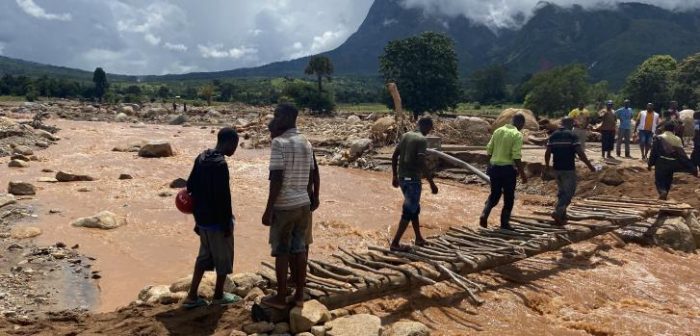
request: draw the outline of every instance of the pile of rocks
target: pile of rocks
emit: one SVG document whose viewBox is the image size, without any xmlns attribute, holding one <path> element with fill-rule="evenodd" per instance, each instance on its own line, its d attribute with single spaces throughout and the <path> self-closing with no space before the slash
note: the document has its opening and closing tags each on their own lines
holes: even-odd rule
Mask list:
<svg viewBox="0 0 700 336">
<path fill-rule="evenodd" d="M 42 129 L 33 128 L 29 123 L 19 123 L 11 119 L 4 117 L 0 117 L 0 157 L 14 155 L 21 155 L 26 158 L 25 162 L 32 158 L 37 159 L 33 155 L 33 148 L 46 148 L 60 139 L 53 134 Z"/>
</svg>

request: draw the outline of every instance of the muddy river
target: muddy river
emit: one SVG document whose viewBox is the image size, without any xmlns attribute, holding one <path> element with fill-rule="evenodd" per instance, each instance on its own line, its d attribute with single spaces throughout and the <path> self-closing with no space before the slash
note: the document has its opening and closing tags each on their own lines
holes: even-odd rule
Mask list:
<svg viewBox="0 0 700 336">
<path fill-rule="evenodd" d="M 0 186 L 18 180 L 34 183 L 38 189 L 36 197 L 30 202 L 38 208 L 38 218 L 28 224 L 42 228 L 43 234 L 37 238 L 37 244 L 53 244 L 60 241 L 69 245 L 80 244 L 80 252 L 97 259 L 93 267 L 101 272 L 103 278 L 99 281 L 101 296 L 97 311 L 108 311 L 132 302 L 145 284 L 167 284 L 191 272 L 198 245 L 198 238 L 192 231 L 194 219 L 175 210 L 172 196 L 160 196 L 163 191 L 177 192 L 167 186 L 178 177 L 187 178 L 194 158 L 202 150 L 214 145 L 215 137 L 211 128 L 148 125 L 144 129 L 125 124 L 52 120 L 63 130 L 57 134 L 62 138 L 56 145 L 37 153 L 41 160 L 24 169 L 7 168 L 8 157 L 1 160 Z M 389 174 L 332 167 L 321 167 L 322 185 L 322 203 L 314 218 L 315 242 L 311 256 L 320 257 L 334 251 L 337 245 L 360 246 L 369 242 L 383 243 L 389 240 L 399 216 L 402 199 L 399 191 L 392 188 Z M 231 187 L 237 223 L 235 230 L 235 272 L 256 271 L 261 261 L 270 259 L 267 242 L 268 229 L 260 224 L 260 219 L 267 196 L 267 150 L 240 150 L 228 160 L 231 172 Z M 425 195 L 423 203 L 422 222 L 427 234 L 437 233 L 450 225 L 475 222 L 487 193 L 482 187 L 440 183 L 440 195 Z M 133 153 L 113 152 L 114 147 L 144 140 L 170 140 L 178 154 L 174 158 L 144 159 Z M 128 225 L 109 231 L 104 231 L 70 227 L 70 222 L 76 218 L 93 215 L 104 210 L 109 210 L 127 219 Z M 52 177 L 56 173 L 44 173 L 43 169 L 89 175 L 98 179 L 93 182 L 52 183 L 36 182 L 42 177 Z M 119 174 L 131 174 L 132 180 L 118 180 Z M 412 239 L 412 233 L 408 231 L 405 239 Z"/>
</svg>

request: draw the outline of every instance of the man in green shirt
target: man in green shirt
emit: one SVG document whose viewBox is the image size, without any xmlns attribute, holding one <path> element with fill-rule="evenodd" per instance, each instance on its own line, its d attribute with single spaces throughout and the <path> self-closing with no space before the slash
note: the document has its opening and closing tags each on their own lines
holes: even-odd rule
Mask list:
<svg viewBox="0 0 700 336">
<path fill-rule="evenodd" d="M 499 202 L 502 195 L 504 196 L 504 203 L 501 215 L 501 229 L 513 230 L 509 224 L 511 214 L 514 204 L 517 173 L 520 174 L 523 183 L 528 183 L 521 160 L 521 152 L 523 141 L 523 137 L 521 131 L 525 124 L 525 117 L 521 114 L 516 114 L 512 120 L 512 124 L 508 124 L 496 130 L 493 134 L 487 146 L 487 153 L 489 157 L 489 164 L 487 172 L 491 180 L 491 192 L 485 204 L 484 209 L 480 218 L 480 226 L 486 228 L 488 225 L 488 218 L 492 210 Z"/>
<path fill-rule="evenodd" d="M 420 211 L 420 199 L 422 190 L 421 177 L 425 176 L 429 183 L 433 194 L 437 194 L 438 190 L 429 171 L 426 166 L 425 161 L 427 146 L 426 136 L 433 130 L 433 119 L 423 118 L 418 121 L 418 131 L 409 132 L 403 135 L 392 156 L 392 168 L 393 178 L 392 183 L 394 188 L 400 188 L 404 196 L 404 202 L 399 226 L 390 247 L 394 251 L 408 251 L 410 247 L 400 245 L 400 241 L 408 226 L 411 221 L 415 234 L 415 244 L 422 247 L 426 242 L 420 231 L 419 217 Z"/>
</svg>

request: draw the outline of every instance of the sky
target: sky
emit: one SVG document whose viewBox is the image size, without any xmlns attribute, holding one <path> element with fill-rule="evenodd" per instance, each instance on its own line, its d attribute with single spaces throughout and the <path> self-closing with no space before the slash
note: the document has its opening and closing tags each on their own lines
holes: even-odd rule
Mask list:
<svg viewBox="0 0 700 336">
<path fill-rule="evenodd" d="M 361 24 L 374 0 L 0 0 L 0 55 L 44 63 L 88 70 L 101 66 L 109 73 L 137 75 L 216 71 L 263 65 L 272 62 L 292 59 L 334 49 L 343 43 Z M 451 16 L 462 15 L 493 28 L 516 28 L 530 17 L 540 0 L 397 0 L 406 8 L 423 8 L 426 13 Z M 677 10 L 700 7 L 700 0 L 636 0 L 642 2 Z M 619 0 L 551 0 L 563 6 L 580 4 L 588 8 L 615 5 Z"/>
</svg>

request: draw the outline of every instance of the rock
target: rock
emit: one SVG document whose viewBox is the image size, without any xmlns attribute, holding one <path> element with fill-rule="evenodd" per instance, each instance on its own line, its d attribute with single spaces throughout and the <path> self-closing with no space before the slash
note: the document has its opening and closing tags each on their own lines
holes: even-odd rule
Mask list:
<svg viewBox="0 0 700 336">
<path fill-rule="evenodd" d="M 172 147 L 170 143 L 165 141 L 153 141 L 155 142 L 150 142 L 140 148 L 138 154 L 140 157 L 151 158 L 169 157 L 174 155 Z"/>
<path fill-rule="evenodd" d="M 129 116 L 127 114 L 123 113 L 116 114 L 115 121 L 120 122 L 125 122 L 129 120 Z"/>
<path fill-rule="evenodd" d="M 134 115 L 134 108 L 131 106 L 123 106 L 121 109 L 121 114 L 120 112 L 117 116 L 117 119 L 119 119 L 119 116 L 122 115 L 125 117 L 127 117 L 133 115 Z"/>
<path fill-rule="evenodd" d="M 19 160 L 24 161 L 26 162 L 31 161 L 30 157 L 20 154 L 14 154 L 11 156 L 11 160 Z"/>
<path fill-rule="evenodd" d="M 54 171 L 54 170 L 46 168 L 45 168 L 41 170 L 41 172 L 46 173 L 53 173 Z"/>
<path fill-rule="evenodd" d="M 145 141 L 141 141 L 139 142 L 123 145 L 119 145 L 113 148 L 112 151 L 121 152 L 138 152 L 146 143 Z"/>
<path fill-rule="evenodd" d="M 11 237 L 17 239 L 26 239 L 35 237 L 41 234 L 42 230 L 36 227 L 14 227 L 11 231 Z"/>
<path fill-rule="evenodd" d="M 173 193 L 171 191 L 165 190 L 164 191 L 160 191 L 158 194 L 159 197 L 169 197 L 173 196 Z"/>
<path fill-rule="evenodd" d="M 297 333 L 309 331 L 315 325 L 329 321 L 331 317 L 328 308 L 316 300 L 315 300 L 305 302 L 303 307 L 294 307 L 290 312 L 290 325 L 292 333 Z"/>
<path fill-rule="evenodd" d="M 314 336 L 325 336 L 326 334 L 326 327 L 324 326 L 314 326 L 313 328 L 312 326 L 310 333 Z"/>
<path fill-rule="evenodd" d="M 60 138 L 51 133 L 44 130 L 38 129 L 34 131 L 35 134 L 47 140 L 52 141 L 56 141 L 60 140 Z"/>
<path fill-rule="evenodd" d="M 350 314 L 348 310 L 343 308 L 339 308 L 331 311 L 330 312 L 332 319 L 336 319 L 341 317 L 345 317 L 349 315 Z"/>
<path fill-rule="evenodd" d="M 142 289 L 138 295 L 138 299 L 145 302 L 150 304 L 159 303 L 162 297 L 172 294 L 171 293 L 168 286 L 164 285 L 152 286 L 154 285 L 150 285 Z"/>
<path fill-rule="evenodd" d="M 366 120 L 371 121 L 377 121 L 375 120 L 379 119 L 379 115 L 377 113 L 373 112 L 365 118 Z"/>
<path fill-rule="evenodd" d="M 603 172 L 603 173 L 600 179 L 600 182 L 607 185 L 612 186 L 618 186 L 624 183 L 625 182 L 623 177 L 622 174 L 619 169 L 608 169 Z"/>
<path fill-rule="evenodd" d="M 265 280 L 259 274 L 255 273 L 236 273 L 238 274 L 229 275 L 228 278 L 234 285 L 233 293 L 242 297 L 247 296 L 250 291 L 255 288 Z"/>
<path fill-rule="evenodd" d="M 249 324 L 243 326 L 242 330 L 248 334 L 263 333 L 267 333 L 275 329 L 275 324 L 268 322 L 260 321 L 262 322 L 258 322 Z"/>
<path fill-rule="evenodd" d="M 19 154 L 27 156 L 30 156 L 34 154 L 33 150 L 30 148 L 26 146 L 18 146 L 14 148 L 13 153 L 15 154 Z"/>
<path fill-rule="evenodd" d="M 396 123 L 395 119 L 391 116 L 386 116 L 375 121 L 371 128 L 371 135 L 372 139 L 377 140 L 382 139 L 383 141 L 385 135 L 390 131 L 394 129 Z"/>
<path fill-rule="evenodd" d="M 381 325 L 381 321 L 379 317 L 367 314 L 359 314 L 341 318 L 329 322 L 325 324 L 327 329 L 326 336 L 355 336 L 359 335 L 368 336 L 379 336 Z"/>
<path fill-rule="evenodd" d="M 312 336 L 314 335 L 310 332 L 302 332 L 304 333 L 299 333 L 295 335 L 297 336 Z"/>
<path fill-rule="evenodd" d="M 0 208 L 5 207 L 3 206 L 10 205 L 16 203 L 16 198 L 11 194 L 4 194 L 0 193 Z"/>
<path fill-rule="evenodd" d="M 91 190 L 92 189 L 85 187 L 83 187 L 76 190 L 79 192 L 90 192 Z"/>
<path fill-rule="evenodd" d="M 173 180 L 169 185 L 170 188 L 177 189 L 186 188 L 187 186 L 187 182 L 186 180 L 181 178 L 176 178 L 178 179 Z"/>
<path fill-rule="evenodd" d="M 202 296 L 207 298 L 211 298 L 213 296 L 216 279 L 216 274 L 213 272 L 206 272 L 201 281 L 199 286 L 198 293 Z M 188 292 L 190 289 L 192 278 L 191 274 L 190 276 L 184 277 L 171 284 L 169 288 L 171 292 Z M 227 279 L 224 285 L 224 291 L 228 292 L 232 292 L 232 290 L 235 286 L 231 280 Z"/>
<path fill-rule="evenodd" d="M 18 196 L 27 196 L 36 194 L 36 188 L 32 184 L 24 182 L 9 182 L 8 187 L 8 193 Z"/>
<path fill-rule="evenodd" d="M 187 121 L 187 116 L 183 115 L 179 115 L 174 117 L 169 121 L 170 126 L 171 125 L 182 125 L 186 123 Z"/>
<path fill-rule="evenodd" d="M 179 303 L 185 300 L 188 294 L 187 292 L 179 292 L 175 293 L 170 292 L 166 293 L 165 293 L 159 297 L 159 303 L 164 305 L 175 304 Z"/>
<path fill-rule="evenodd" d="M 270 332 L 273 334 L 284 334 L 289 332 L 290 331 L 290 327 L 289 323 L 283 322 L 276 324 L 274 329 Z"/>
<path fill-rule="evenodd" d="M 237 330 L 233 330 L 229 335 L 230 336 L 248 336 L 248 334 L 242 331 Z"/>
<path fill-rule="evenodd" d="M 45 142 L 47 141 L 43 141 L 39 140 L 41 141 L 36 141 L 35 144 L 38 147 L 43 148 L 47 148 L 49 147 L 49 143 Z"/>
<path fill-rule="evenodd" d="M 421 323 L 412 321 L 401 321 L 394 324 L 382 333 L 382 336 L 430 336 L 431 333 L 427 326 Z"/>
<path fill-rule="evenodd" d="M 129 174 L 120 174 L 119 179 L 120 180 L 129 180 L 134 178 Z"/>
<path fill-rule="evenodd" d="M 119 227 L 125 224 L 125 220 L 117 217 L 114 213 L 107 211 L 102 211 L 94 216 L 90 217 L 79 218 L 71 223 L 72 226 L 77 227 L 94 228 L 106 230 L 114 229 Z"/>
<path fill-rule="evenodd" d="M 700 248 L 700 221 L 698 221 L 698 219 L 695 214 L 691 213 L 686 219 L 686 223 L 689 228 L 694 239 L 696 244 L 696 248 Z M 2 203 L 0 199 L 0 208 Z"/>
<path fill-rule="evenodd" d="M 357 123 L 361 122 L 361 118 L 355 115 L 351 115 L 347 120 L 352 123 Z"/>
<path fill-rule="evenodd" d="M 36 180 L 39 182 L 46 183 L 57 183 L 58 181 L 58 180 L 52 177 L 40 177 Z"/>
<path fill-rule="evenodd" d="M 244 127 L 250 124 L 251 123 L 248 119 L 242 118 L 238 118 L 236 121 L 235 125 L 240 127 Z"/>
<path fill-rule="evenodd" d="M 443 125 L 447 127 L 439 127 L 439 134 L 442 138 L 442 142 L 447 143 L 456 143 L 470 145 L 486 145 L 490 139 L 490 135 L 489 130 L 492 126 L 486 120 L 476 117 L 459 116 L 452 121 L 447 121 L 437 125 Z"/>
<path fill-rule="evenodd" d="M 512 119 L 515 114 L 520 113 L 524 115 L 526 120 L 525 129 L 535 131 L 539 131 L 539 125 L 532 111 L 525 109 L 520 109 L 508 108 L 501 112 L 501 113 L 493 124 L 492 123 L 491 130 L 493 131 L 503 126 L 504 125 L 512 122 Z"/>
<path fill-rule="evenodd" d="M 350 155 L 354 157 L 358 157 L 362 155 L 364 152 L 370 148 L 372 144 L 372 140 L 370 139 L 365 138 L 363 139 L 354 140 L 351 144 L 350 147 Z"/>
<path fill-rule="evenodd" d="M 8 167 L 15 168 L 25 168 L 29 167 L 29 163 L 25 161 L 14 159 L 16 160 L 12 160 L 8 163 Z"/>
<path fill-rule="evenodd" d="M 690 109 L 686 109 L 679 112 L 679 118 L 683 125 L 684 130 L 683 132 L 683 136 L 688 137 L 692 137 L 694 134 L 694 117 L 695 111 Z"/>
<path fill-rule="evenodd" d="M 247 302 L 254 302 L 258 303 L 260 298 L 261 300 L 265 295 L 264 291 L 261 289 L 257 287 L 256 287 L 251 290 L 248 293 L 243 299 Z"/>
<path fill-rule="evenodd" d="M 92 181 L 96 180 L 92 177 L 87 175 L 81 175 L 69 173 L 63 171 L 59 171 L 56 175 L 56 180 L 60 182 L 81 182 Z"/>
<path fill-rule="evenodd" d="M 656 231 L 653 238 L 655 243 L 658 245 L 667 247 L 672 249 L 689 253 L 693 252 L 697 248 L 694 237 L 685 221 L 684 217 L 674 217 L 668 216 L 661 219 L 662 223 L 660 227 Z"/>
</svg>

